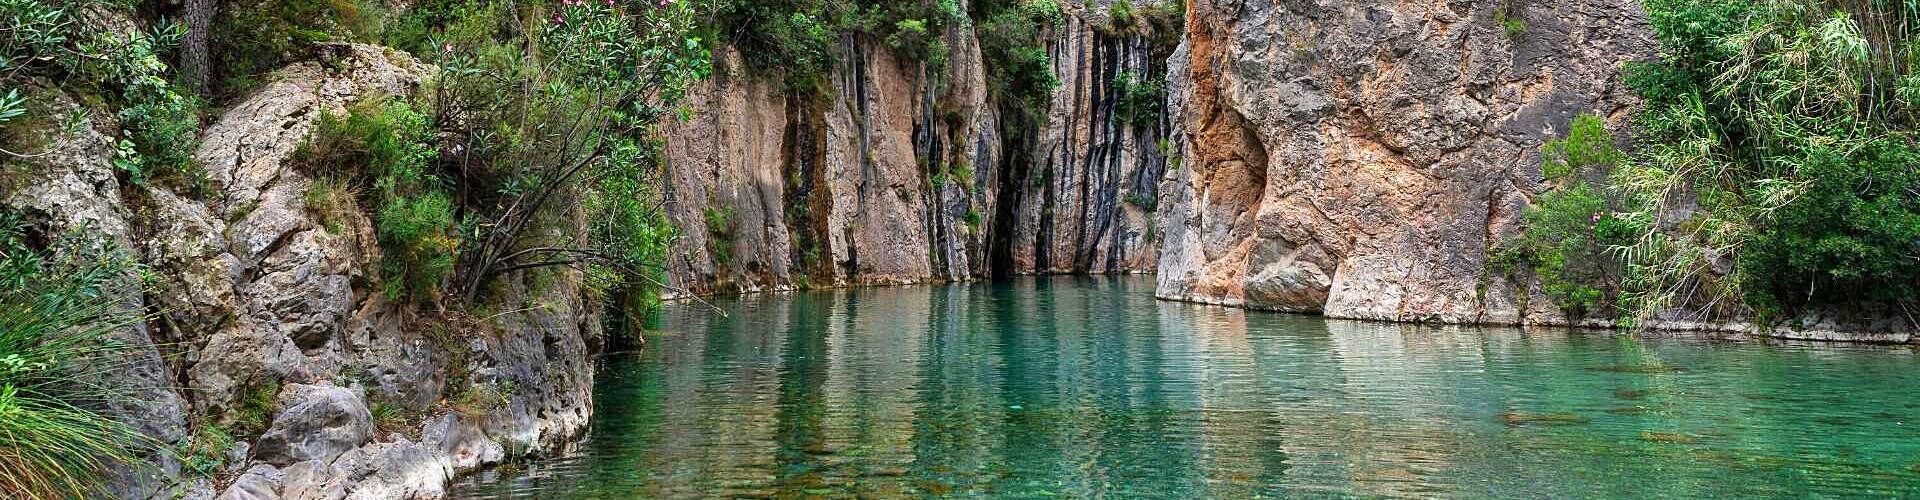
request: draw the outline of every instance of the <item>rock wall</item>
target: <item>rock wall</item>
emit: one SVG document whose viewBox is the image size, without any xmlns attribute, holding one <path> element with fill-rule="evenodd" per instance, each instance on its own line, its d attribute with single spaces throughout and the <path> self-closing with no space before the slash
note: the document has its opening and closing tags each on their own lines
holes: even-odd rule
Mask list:
<svg viewBox="0 0 1920 500">
<path fill-rule="evenodd" d="M 990 92 L 978 42 L 970 26 L 953 27 L 944 36 L 951 52 L 944 69 L 898 58 L 879 41 L 855 34 L 843 37 L 827 96 L 806 95 L 783 88 L 780 77 L 750 70 L 739 55 L 725 49 L 716 54 L 717 76 L 696 89 L 689 100 L 695 116 L 666 125 L 671 215 L 682 236 L 668 262 L 674 295 L 963 280 L 995 273 L 1151 272 L 1157 253 L 1149 207 L 1123 201 L 1157 199 L 1158 180 L 1167 160 L 1157 146 L 1170 125 L 1140 128 L 1118 123 L 1113 116 L 1114 75 L 1129 68 L 1143 75 L 1160 75 L 1139 36 L 1107 36 L 1095 30 L 1105 6 L 1070 4 L 1066 24 L 1053 32 L 1050 53 L 1062 82 L 1035 131 L 1009 135 L 1003 105 Z"/>
<path fill-rule="evenodd" d="M 323 214 L 323 207 L 309 206 L 309 187 L 328 172 L 304 172 L 288 161 L 323 113 L 343 113 L 348 104 L 372 96 L 409 96 L 432 70 L 405 54 L 366 45 L 332 45 L 318 61 L 299 63 L 276 72 L 273 81 L 224 112 L 205 131 L 197 157 L 213 180 L 207 192 L 186 196 L 156 185 L 122 184 L 112 167 L 114 122 L 98 113 L 77 134 L 45 130 L 52 153 L 5 168 L 29 175 L 23 188 L 7 189 L 0 204 L 48 234 L 82 234 L 99 246 L 133 251 L 147 270 L 144 286 L 132 272 L 120 293 L 131 312 L 149 313 L 150 321 L 125 328 L 116 338 L 133 346 L 127 368 L 110 373 L 105 384 L 130 390 L 131 407 L 107 409 L 146 434 L 179 449 L 216 432 L 239 438 L 216 477 L 232 478 L 227 485 L 184 471 L 172 454 L 157 454 L 155 468 L 130 468 L 112 487 L 119 498 L 428 498 L 441 496 L 452 474 L 513 455 L 555 449 L 583 432 L 591 411 L 592 375 L 588 343 L 601 324 L 576 275 L 563 275 L 544 286 L 508 281 L 499 290 L 507 304 L 537 303 L 543 306 L 507 311 L 485 321 L 447 322 L 436 313 L 387 300 L 374 281 L 380 254 L 370 222 L 359 209 Z M 484 406 L 448 404 L 478 387 L 496 397 Z M 375 429 L 375 409 L 382 415 L 408 415 L 386 429 Z M 47 90 L 56 106 L 76 106 L 58 90 Z"/>
<path fill-rule="evenodd" d="M 1554 4 L 1499 1 L 1430 2 L 1420 6 L 1383 1 L 1301 3 L 1264 0 L 1191 0 L 1186 38 L 1170 61 L 1175 143 L 1182 161 L 1161 187 L 1163 242 L 1157 293 L 1160 297 L 1282 311 L 1319 312 L 1338 318 L 1485 323 L 1553 323 L 1557 317 L 1546 299 L 1522 300 L 1516 287 L 1488 275 L 1488 248 L 1516 231 L 1524 206 L 1542 187 L 1539 159 L 1541 141 L 1562 136 L 1572 118 L 1585 111 L 1605 117 L 1619 130 L 1635 101 L 1620 72 L 1622 62 L 1652 57 L 1655 48 L 1642 7 L 1634 0 L 1585 0 Z M 1509 30 L 1501 19 L 1522 19 L 1525 29 Z"/>
</svg>

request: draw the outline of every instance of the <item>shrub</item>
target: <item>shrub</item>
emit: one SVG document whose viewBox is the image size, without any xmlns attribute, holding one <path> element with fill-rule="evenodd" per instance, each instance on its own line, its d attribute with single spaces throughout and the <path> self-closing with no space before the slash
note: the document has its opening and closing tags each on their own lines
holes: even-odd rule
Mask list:
<svg viewBox="0 0 1920 500">
<path fill-rule="evenodd" d="M 233 96 L 245 93 L 260 84 L 262 76 L 291 62 L 311 57 L 315 45 L 324 42 L 372 41 L 381 33 L 384 3 L 373 0 L 265 0 L 243 5 L 225 5 L 217 11 L 208 39 L 215 61 L 217 94 Z"/>
<path fill-rule="evenodd" d="M 1520 266 L 1526 266 L 1545 294 L 1571 318 L 1576 319 L 1595 314 L 1608 318 L 1617 317 L 1624 266 L 1613 249 L 1630 242 L 1639 228 L 1634 222 L 1617 216 L 1614 203 L 1609 202 L 1603 189 L 1594 187 L 1591 180 L 1604 178 L 1622 158 L 1601 118 L 1584 113 L 1573 120 L 1566 138 L 1546 141 L 1542 156 L 1542 170 L 1550 186 L 1526 211 L 1522 236 L 1501 243 L 1489 260 L 1490 265 L 1505 274 L 1511 274 Z"/>
<path fill-rule="evenodd" d="M 716 265 L 723 268 L 731 264 L 733 250 L 736 246 L 735 239 L 734 210 L 731 206 L 721 208 L 709 207 L 705 209 L 704 215 L 708 236 L 708 249 Z"/>
<path fill-rule="evenodd" d="M 121 3 L 105 0 L 50 2 L 39 0 L 0 0 L 0 58 L 1 82 L 8 90 L 12 118 L 18 118 L 29 107 L 18 89 L 44 85 L 46 81 L 60 81 L 64 87 L 79 89 L 101 95 L 123 128 L 118 138 L 120 154 L 114 163 L 137 184 L 157 180 L 175 188 L 198 189 L 205 187 L 204 174 L 191 156 L 197 145 L 199 101 L 178 93 L 165 78 L 170 70 L 159 57 L 185 35 L 184 26 L 161 22 L 144 31 L 121 31 L 106 17 L 127 6 Z M 12 156 L 31 156 L 40 152 L 13 152 Z M 69 119 L 71 126 L 82 120 Z"/>
<path fill-rule="evenodd" d="M 1124 71 L 1117 73 L 1111 85 L 1114 101 L 1112 119 L 1119 123 L 1125 124 L 1139 129 L 1149 129 L 1158 125 L 1165 111 L 1167 95 L 1164 81 L 1144 77 L 1133 71 Z"/>
<path fill-rule="evenodd" d="M 1048 103 L 1054 90 L 1061 84 L 1054 72 L 1045 45 L 1045 34 L 1064 23 L 1064 13 L 1054 0 L 989 0 L 973 2 L 975 25 L 987 71 L 990 91 L 1003 102 L 1011 103 L 1024 112 L 1037 115 Z"/>
<path fill-rule="evenodd" d="M 437 299 L 454 264 L 454 256 L 460 247 L 453 203 L 433 167 L 437 152 L 433 146 L 434 132 L 427 117 L 402 100 L 371 99 L 353 105 L 345 117 L 323 114 L 310 138 L 294 156 L 296 162 L 323 179 L 308 189 L 309 208 L 320 211 L 329 227 L 337 226 L 343 202 L 337 199 L 345 192 L 362 191 L 370 198 L 363 204 L 372 210 L 375 233 L 382 249 L 381 286 L 389 298 L 425 301 Z"/>
<path fill-rule="evenodd" d="M 1644 315 L 1674 304 L 1743 304 L 1764 317 L 1779 317 L 1816 305 L 1912 301 L 1920 284 L 1920 201 L 1913 193 L 1920 180 L 1913 166 L 1920 157 L 1915 119 L 1920 113 L 1906 83 L 1915 81 L 1913 61 L 1920 56 L 1911 27 L 1920 21 L 1920 7 L 1907 3 L 1829 3 L 1800 0 L 1768 2 L 1648 0 L 1646 8 L 1662 46 L 1659 60 L 1628 67 L 1629 82 L 1646 103 L 1635 121 L 1644 149 L 1615 176 L 1633 218 L 1667 223 L 1647 226 L 1629 253 L 1638 272 L 1630 286 Z"/>
<path fill-rule="evenodd" d="M 1144 193 L 1137 192 L 1129 192 L 1123 200 L 1127 203 L 1133 205 L 1149 213 L 1154 212 L 1157 208 L 1157 201 L 1152 197 Z"/>
<path fill-rule="evenodd" d="M 204 476 L 211 476 L 219 471 L 220 467 L 226 463 L 228 454 L 236 440 L 223 426 L 213 423 L 201 423 L 190 437 L 184 449 L 179 451 L 185 470 Z"/>
<path fill-rule="evenodd" d="M 1135 18 L 1133 4 L 1128 0 L 1116 0 L 1109 7 L 1109 16 L 1107 28 L 1113 32 L 1123 33 L 1131 31 L 1135 26 L 1137 22 Z"/>
<path fill-rule="evenodd" d="M 104 336 L 139 319 L 120 310 L 120 302 L 104 288 L 124 277 L 131 260 L 117 250 L 104 255 L 82 255 L 84 243 L 70 239 L 68 255 L 48 255 L 28 246 L 25 226 L 15 215 L 0 215 L 0 303 L 0 496 L 15 498 L 76 498 L 96 495 L 107 467 L 125 463 L 138 463 L 137 454 L 153 445 L 149 439 L 97 411 L 109 402 L 130 397 L 120 391 L 88 382 L 116 366 L 122 349 Z"/>
</svg>

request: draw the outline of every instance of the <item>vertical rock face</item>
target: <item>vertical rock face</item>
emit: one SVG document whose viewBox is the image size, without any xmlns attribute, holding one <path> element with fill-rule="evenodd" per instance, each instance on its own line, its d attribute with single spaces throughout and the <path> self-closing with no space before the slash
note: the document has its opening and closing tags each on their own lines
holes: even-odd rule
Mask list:
<svg viewBox="0 0 1920 500">
<path fill-rule="evenodd" d="M 1097 34 L 1105 6 L 1070 5 L 1066 24 L 1054 32 L 1049 52 L 1061 82 L 1036 130 L 1009 140 L 1001 104 L 989 93 L 981 50 L 971 27 L 954 27 L 944 35 L 951 52 L 944 69 L 895 57 L 881 42 L 853 34 L 843 39 L 827 96 L 785 90 L 778 77 L 748 70 L 739 55 L 724 50 L 716 55 L 719 74 L 689 97 L 695 116 L 666 126 L 672 219 L 682 236 L 668 260 L 674 294 L 720 293 L 829 286 L 963 280 L 991 273 L 1150 272 L 1157 254 L 1150 215 L 1166 157 L 1158 146 L 1171 125 L 1134 126 L 1115 119 L 1115 77 L 1128 70 L 1148 79 L 1163 74 L 1138 36 Z"/>
<path fill-rule="evenodd" d="M 1623 62 L 1651 57 L 1654 47 L 1642 9 L 1633 0 L 1584 0 L 1550 6 L 1525 2 L 1483 1 L 1430 2 L 1421 6 L 1381 1 L 1301 3 L 1266 0 L 1194 0 L 1189 3 L 1187 37 L 1170 62 L 1175 141 L 1181 161 L 1161 187 L 1163 241 L 1157 294 L 1161 297 L 1284 311 L 1321 312 L 1334 317 L 1407 321 L 1518 322 L 1526 315 L 1510 286 L 1489 278 L 1485 264 L 1488 247 L 1515 231 L 1523 208 L 1540 186 L 1539 151 L 1543 140 L 1560 137 L 1573 116 L 1592 111 L 1619 126 L 1634 102 L 1619 70 Z"/>
<path fill-rule="evenodd" d="M 1164 116 L 1155 116 L 1151 124 L 1130 123 L 1117 114 L 1121 91 L 1115 83 L 1124 73 L 1143 82 L 1164 79 L 1164 62 L 1155 60 L 1147 39 L 1113 29 L 1105 6 L 1087 4 L 1069 18 L 1048 54 L 1062 85 L 1055 91 L 1035 144 L 1028 146 L 1032 163 L 1018 209 L 1011 264 L 1022 273 L 1104 273 L 1152 271 L 1158 254 L 1151 223 L 1159 181 L 1169 162 L 1163 147 L 1169 125 Z"/>
</svg>

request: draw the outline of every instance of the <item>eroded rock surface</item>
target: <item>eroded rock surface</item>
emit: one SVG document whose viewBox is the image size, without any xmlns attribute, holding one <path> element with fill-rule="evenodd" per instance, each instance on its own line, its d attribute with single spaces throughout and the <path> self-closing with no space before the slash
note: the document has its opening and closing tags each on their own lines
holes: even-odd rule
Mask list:
<svg viewBox="0 0 1920 500">
<path fill-rule="evenodd" d="M 842 39 L 828 97 L 818 99 L 786 91 L 778 74 L 759 74 L 728 49 L 716 53 L 719 76 L 695 89 L 690 99 L 695 116 L 666 125 L 673 220 L 683 235 L 668 263 L 676 294 L 745 292 L 827 286 L 893 284 L 970 279 L 994 274 L 1151 272 L 1158 252 L 1151 217 L 1159 179 L 1169 160 L 1160 146 L 1171 124 L 1132 125 L 1115 117 L 1116 79 L 1123 71 L 1157 79 L 1162 73 L 1141 35 L 1102 30 L 1108 8 L 1098 3 L 1064 2 L 1067 23 L 1050 33 L 1050 53 L 1061 82 L 1038 124 L 1010 124 L 988 87 L 981 50 L 971 26 L 952 27 L 944 36 L 950 50 L 944 70 L 896 57 L 879 41 L 851 35 Z M 1015 138 L 1007 132 L 1015 126 L 1035 127 Z"/>
<path fill-rule="evenodd" d="M 1547 300 L 1517 300 L 1515 287 L 1487 275 L 1488 248 L 1515 232 L 1527 200 L 1541 189 L 1539 153 L 1542 141 L 1563 136 L 1572 117 L 1590 111 L 1620 126 L 1635 102 L 1619 69 L 1624 62 L 1652 57 L 1655 48 L 1642 8 L 1633 0 L 1588 0 L 1552 5 L 1488 1 L 1447 2 L 1420 6 L 1380 1 L 1327 3 L 1197 0 L 1189 4 L 1188 35 L 1170 64 L 1177 145 L 1184 164 L 1163 185 L 1159 297 L 1361 319 L 1490 323 L 1551 322 Z M 1510 33 L 1495 17 L 1523 19 L 1526 29 Z"/>
<path fill-rule="evenodd" d="M 366 443 L 374 431 L 371 414 L 362 396 L 344 388 L 326 385 L 294 384 L 282 389 L 273 422 L 252 450 L 255 458 L 268 463 L 283 466 L 307 460 L 329 460 Z"/>
</svg>

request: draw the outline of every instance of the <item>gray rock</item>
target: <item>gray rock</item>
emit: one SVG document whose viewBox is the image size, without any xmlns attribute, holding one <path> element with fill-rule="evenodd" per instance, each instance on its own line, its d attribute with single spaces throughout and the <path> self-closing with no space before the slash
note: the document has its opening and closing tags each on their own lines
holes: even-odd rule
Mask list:
<svg viewBox="0 0 1920 500">
<path fill-rule="evenodd" d="M 404 441 L 373 444 L 350 451 L 329 462 L 315 461 L 300 462 L 287 468 L 282 499 L 351 499 L 384 500 L 436 499 L 446 496 L 445 486 L 453 474 L 443 459 L 424 446 Z"/>
<path fill-rule="evenodd" d="M 76 235 L 75 239 L 56 238 L 53 252 L 92 261 L 112 252 L 139 256 L 132 229 L 133 212 L 125 205 L 112 161 L 117 151 L 112 133 L 119 128 L 110 116 L 95 112 L 70 133 L 53 126 L 19 132 L 23 141 L 44 149 L 27 152 L 37 156 L 22 158 L 9 155 L 0 160 L 0 170 L 25 173 L 18 186 L 0 186 L 0 209 L 22 215 L 25 221 L 53 236 Z M 186 403 L 171 387 L 175 384 L 147 323 L 134 322 L 105 333 L 100 341 L 115 344 L 114 369 L 89 372 L 82 383 L 117 391 L 116 397 L 104 398 L 103 413 L 162 444 L 175 444 L 186 437 Z M 155 467 L 121 467 L 109 472 L 109 491 L 121 498 L 144 498 L 173 488 L 179 465 L 162 454 L 148 453 Z M 131 267 L 105 285 L 103 292 L 116 303 L 117 312 L 134 318 L 146 313 L 148 304 L 141 285 L 139 270 Z M 49 116 L 66 116 L 82 108 L 78 101 L 58 89 L 27 88 L 35 103 L 43 103 Z"/>
<path fill-rule="evenodd" d="M 348 389 L 327 385 L 292 384 L 282 389 L 278 404 L 279 410 L 268 429 L 259 439 L 254 454 L 257 459 L 271 464 L 286 465 L 308 460 L 329 460 L 368 441 L 373 431 L 372 417 L 361 397 Z"/>
<path fill-rule="evenodd" d="M 279 491 L 287 474 L 267 463 L 254 466 L 234 480 L 227 490 L 221 493 L 217 500 L 277 500 L 281 498 Z"/>
<path fill-rule="evenodd" d="M 428 422 L 422 431 L 423 444 L 448 459 L 455 470 L 471 470 L 483 464 L 499 462 L 506 458 L 505 450 L 501 445 L 486 436 L 480 426 L 456 413 L 449 413 Z"/>
</svg>

